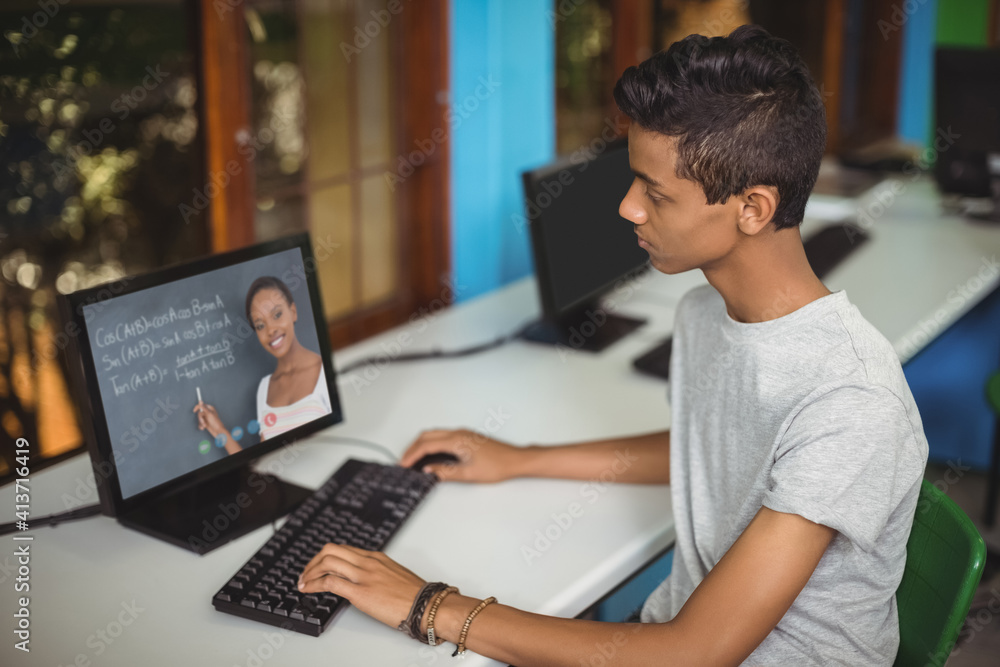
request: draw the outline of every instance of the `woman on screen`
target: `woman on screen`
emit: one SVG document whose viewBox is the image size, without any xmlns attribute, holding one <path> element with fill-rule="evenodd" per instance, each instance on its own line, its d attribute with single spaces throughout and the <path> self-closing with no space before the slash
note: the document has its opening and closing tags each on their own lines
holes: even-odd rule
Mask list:
<svg viewBox="0 0 1000 667">
<path fill-rule="evenodd" d="M 246 316 L 264 349 L 277 359 L 275 370 L 260 381 L 256 395 L 257 415 L 261 441 L 274 437 L 332 412 L 322 359 L 319 354 L 304 347 L 296 337 L 295 327 L 297 311 L 291 291 L 280 279 L 268 275 L 257 279 L 251 284 L 246 297 Z M 230 454 L 241 451 L 242 447 L 233 439 L 213 406 L 199 401 L 194 410 L 197 415 L 199 429 L 206 430 L 218 441 L 225 437 L 225 449 Z"/>
</svg>

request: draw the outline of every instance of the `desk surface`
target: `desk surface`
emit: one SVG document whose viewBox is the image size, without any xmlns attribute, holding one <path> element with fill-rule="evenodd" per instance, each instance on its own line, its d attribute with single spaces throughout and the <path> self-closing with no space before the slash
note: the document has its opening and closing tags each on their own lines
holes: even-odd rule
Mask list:
<svg viewBox="0 0 1000 667">
<path fill-rule="evenodd" d="M 319 639 L 296 634 L 215 612 L 209 598 L 272 533 L 269 525 L 202 557 L 118 526 L 111 518 L 99 517 L 31 532 L 31 654 L 15 651 L 9 632 L 0 647 L 0 663 L 16 665 L 126 665 L 149 664 L 219 665 L 316 664 L 320 659 L 344 666 L 449 664 L 450 646 L 429 649 L 349 608 Z M 348 457 L 379 459 L 373 451 L 333 442 L 326 436 L 351 436 L 377 442 L 400 454 L 422 428 L 469 427 L 515 443 L 555 443 L 652 431 L 670 426 L 663 382 L 633 373 L 630 361 L 672 330 L 674 306 L 685 291 L 705 281 L 699 271 L 668 277 L 653 272 L 611 295 L 619 312 L 647 317 L 650 323 L 598 356 L 518 342 L 473 357 L 370 368 L 337 378 L 347 422 L 263 460 L 261 466 L 302 485 L 317 487 Z M 388 546 L 387 553 L 428 580 L 446 580 L 466 592 L 541 613 L 573 617 L 674 541 L 668 488 L 541 480 L 518 480 L 491 486 L 442 485 L 434 490 Z M 905 183 L 904 192 L 866 227 L 873 237 L 825 279 L 830 289 L 845 289 L 864 315 L 891 340 L 904 361 L 994 289 L 999 279 L 993 262 L 1000 251 L 1000 228 L 940 215 L 931 185 L 920 181 Z M 339 367 L 372 354 L 465 346 L 517 328 L 539 312 L 533 281 L 528 278 L 489 295 L 425 317 L 336 353 Z M 38 516 L 95 501 L 86 457 L 77 457 L 31 477 L 32 515 Z M 814 197 L 802 234 L 862 211 L 878 210 L 878 188 L 853 203 Z M 17 561 L 9 535 L 0 551 L 0 615 L 12 619 Z M 583 511 L 567 529 L 556 520 L 575 502 Z M 0 507 L 13 506 L 13 487 L 0 488 Z M 465 665 L 498 664 L 470 654 Z"/>
<path fill-rule="evenodd" d="M 913 179 L 905 177 L 884 181 L 855 201 L 840 201 L 824 197 L 811 197 L 802 234 L 807 235 L 817 227 L 820 218 L 835 221 L 851 218 L 871 235 L 871 240 L 852 254 L 824 280 L 830 289 L 844 289 L 866 318 L 889 339 L 904 364 L 1000 285 L 1000 224 L 974 221 L 941 211 L 940 198 L 932 181 L 926 178 Z"/>
<path fill-rule="evenodd" d="M 210 597 L 272 534 L 269 525 L 201 557 L 122 527 L 108 517 L 97 518 L 31 531 L 31 653 L 28 660 L 14 649 L 10 630 L 0 646 L 0 664 L 69 665 L 80 656 L 96 665 L 180 664 L 187 665 L 255 665 L 255 656 L 275 654 L 271 665 L 317 664 L 321 659 L 341 666 L 428 665 L 449 658 L 452 647 L 427 648 L 349 608 L 319 639 L 288 632 L 214 611 Z M 628 361 L 656 338 L 627 340 L 599 357 L 577 352 L 562 357 L 551 348 L 521 342 L 466 359 L 388 365 L 380 372 L 339 377 L 346 422 L 264 460 L 262 466 L 300 484 L 316 488 L 348 457 L 378 459 L 376 452 L 322 441 L 324 435 L 354 436 L 377 442 L 400 454 L 420 430 L 432 427 L 470 427 L 513 442 L 560 442 L 663 429 L 670 422 L 662 382 L 633 374 Z M 668 488 L 544 480 L 518 480 L 496 485 L 443 484 L 433 491 L 391 542 L 386 552 L 428 580 L 446 580 L 466 592 L 545 614 L 575 616 L 673 542 L 673 527 Z M 526 281 L 366 341 L 337 355 L 338 365 L 379 351 L 405 330 L 413 337 L 406 349 L 461 346 L 513 329 L 538 312 L 532 282 Z M 78 457 L 31 477 L 33 516 L 65 509 L 64 494 L 91 503 L 97 499 L 87 485 L 88 460 Z M 0 614 L 11 620 L 15 605 L 9 573 L 0 600 Z M 579 503 L 583 514 L 562 530 L 552 515 L 565 514 L 572 503 Z M 17 567 L 9 535 L 0 554 L 0 565 Z M 13 506 L 13 488 L 0 489 L 0 506 Z M 469 654 L 465 665 L 497 664 Z M 550 543 L 538 542 L 538 531 L 550 534 Z"/>
</svg>

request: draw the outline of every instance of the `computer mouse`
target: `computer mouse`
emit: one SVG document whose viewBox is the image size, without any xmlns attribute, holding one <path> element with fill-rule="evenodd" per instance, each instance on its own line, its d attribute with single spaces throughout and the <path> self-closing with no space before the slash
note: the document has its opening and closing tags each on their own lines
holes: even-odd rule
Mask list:
<svg viewBox="0 0 1000 667">
<path fill-rule="evenodd" d="M 436 452 L 425 455 L 409 467 L 412 470 L 422 471 L 425 466 L 444 463 L 459 463 L 460 459 L 455 455 L 449 452 Z"/>
</svg>

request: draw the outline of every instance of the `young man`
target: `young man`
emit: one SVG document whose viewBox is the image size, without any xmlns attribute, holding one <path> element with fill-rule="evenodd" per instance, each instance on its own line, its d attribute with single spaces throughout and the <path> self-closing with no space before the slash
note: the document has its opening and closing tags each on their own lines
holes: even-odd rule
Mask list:
<svg viewBox="0 0 1000 667">
<path fill-rule="evenodd" d="M 633 121 L 629 131 L 630 162 L 636 178 L 620 207 L 657 270 L 670 274 L 701 268 L 711 285 L 690 292 L 677 308 L 671 374 L 672 430 L 638 437 L 554 447 L 519 447 L 480 438 L 469 448 L 469 431 L 432 431 L 422 434 L 402 458 L 407 466 L 428 452 L 457 452 L 460 464 L 431 467 L 444 481 L 489 482 L 523 476 L 589 479 L 599 476 L 625 447 L 641 459 L 619 482 L 670 483 L 677 535 L 673 572 L 644 604 L 641 624 L 626 625 L 541 617 L 495 603 L 484 608 L 468 628 L 468 649 L 517 666 L 588 664 L 595 645 L 618 638 L 614 664 L 891 665 L 899 643 L 895 600 L 927 451 L 920 419 L 893 348 L 840 292 L 831 294 L 815 276 L 806 260 L 798 229 L 825 145 L 823 104 L 804 64 L 789 44 L 755 27 L 742 27 L 726 38 L 689 37 L 623 75 L 614 92 L 618 105 Z M 424 581 L 382 555 L 329 545 L 312 560 L 301 577 L 303 591 L 327 590 L 346 597 L 359 609 L 394 627 L 406 618 Z M 454 643 L 480 600 L 452 593 L 442 599 L 434 624 L 436 635 Z"/>
</svg>

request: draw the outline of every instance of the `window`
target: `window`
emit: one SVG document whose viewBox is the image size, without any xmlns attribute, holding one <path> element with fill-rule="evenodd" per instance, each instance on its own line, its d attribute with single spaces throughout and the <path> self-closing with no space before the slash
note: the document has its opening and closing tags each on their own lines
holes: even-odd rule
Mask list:
<svg viewBox="0 0 1000 667">
<path fill-rule="evenodd" d="M 7 48 L 0 49 L 0 314 L 0 428 L 4 439 L 26 437 L 33 448 L 33 467 L 80 451 L 81 436 L 63 365 L 56 295 L 150 270 L 166 264 L 306 229 L 312 234 L 319 261 L 320 281 L 335 347 L 403 322 L 439 295 L 448 265 L 447 150 L 438 150 L 403 172 L 400 165 L 421 141 L 446 142 L 447 20 L 446 1 L 293 0 L 94 0 L 82 6 L 61 3 L 50 17 L 32 0 L 17 0 L 0 10 Z M 11 474 L 12 447 L 0 452 L 0 479 Z"/>
<path fill-rule="evenodd" d="M 210 120 L 210 135 L 234 140 L 210 148 L 215 165 L 245 158 L 248 144 L 254 148 L 243 188 L 230 188 L 216 205 L 228 219 L 214 247 L 222 249 L 307 229 L 324 256 L 316 268 L 335 347 L 404 321 L 439 294 L 447 266 L 446 150 L 437 151 L 412 165 L 408 157 L 415 146 L 448 127 L 438 92 L 446 87 L 446 20 L 444 0 L 409 4 L 376 0 L 248 0 L 242 12 L 202 12 L 208 28 L 243 44 L 236 48 L 221 48 L 206 40 L 206 80 L 247 80 L 244 97 L 215 123 Z M 225 105 L 234 103 L 221 86 L 205 94 Z"/>
<path fill-rule="evenodd" d="M 796 0 L 579 0 L 571 11 L 557 13 L 557 148 L 561 154 L 571 153 L 602 132 L 604 119 L 616 113 L 611 91 L 623 70 L 691 33 L 713 36 L 726 35 L 741 24 L 756 23 L 793 44 L 804 59 L 822 93 L 827 110 L 828 150 L 839 154 L 895 136 L 896 106 L 903 30 L 880 32 L 880 21 L 890 23 L 896 7 L 894 0 L 823 0 L 815 3 Z"/>
<path fill-rule="evenodd" d="M 197 110 L 198 90 L 189 6 L 180 0 L 152 3 L 119 1 L 94 1 L 82 6 L 61 4 L 51 17 L 34 2 L 3 3 L 0 21 L 8 29 L 0 56 L 0 279 L 0 429 L 4 439 L 26 437 L 36 462 L 77 451 L 82 441 L 61 357 L 66 340 L 57 311 L 56 296 L 204 253 L 209 249 L 205 217 L 197 213 L 185 222 L 177 207 L 201 181 L 203 148 Z M 11 447 L 0 452 L 0 478 L 10 473 Z"/>
</svg>

